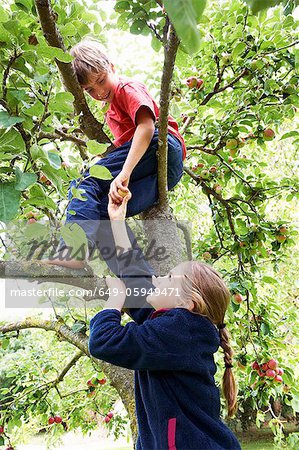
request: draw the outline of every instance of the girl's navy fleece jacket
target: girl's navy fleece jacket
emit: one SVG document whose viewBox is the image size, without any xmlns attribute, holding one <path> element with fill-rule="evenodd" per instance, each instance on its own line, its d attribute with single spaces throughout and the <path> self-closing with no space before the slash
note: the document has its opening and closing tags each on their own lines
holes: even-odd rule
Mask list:
<svg viewBox="0 0 299 450">
<path fill-rule="evenodd" d="M 220 420 L 220 395 L 214 380 L 216 369 L 213 354 L 217 351 L 220 342 L 218 330 L 208 319 L 183 308 L 156 311 L 147 303 L 146 296 L 140 296 L 140 308 L 128 308 L 128 314 L 136 321 L 121 325 L 121 313 L 114 309 L 101 311 L 91 320 L 90 327 L 89 349 L 92 356 L 115 365 L 135 370 L 135 395 L 138 430 L 137 450 L 241 450 L 240 446 L 232 431 Z M 154 289 L 151 280 L 152 270 L 144 259 L 139 259 L 135 250 L 130 250 L 131 261 L 128 266 L 124 263 L 125 259 L 119 261 L 120 275 L 127 287 L 134 291 L 134 287 Z M 129 307 L 131 298 L 127 298 L 124 307 Z"/>
</svg>

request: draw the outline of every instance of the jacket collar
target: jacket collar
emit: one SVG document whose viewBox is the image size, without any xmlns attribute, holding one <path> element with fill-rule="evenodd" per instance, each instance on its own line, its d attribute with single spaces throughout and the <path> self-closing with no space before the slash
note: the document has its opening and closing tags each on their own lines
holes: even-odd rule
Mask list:
<svg viewBox="0 0 299 450">
<path fill-rule="evenodd" d="M 172 308 L 163 308 L 156 310 L 151 313 L 150 318 L 151 319 L 153 319 L 162 315 L 166 312 L 170 310 Z"/>
</svg>

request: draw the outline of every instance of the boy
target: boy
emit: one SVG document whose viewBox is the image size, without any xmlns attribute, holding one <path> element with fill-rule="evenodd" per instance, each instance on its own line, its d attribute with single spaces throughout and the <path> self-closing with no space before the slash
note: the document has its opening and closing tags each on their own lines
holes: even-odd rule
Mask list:
<svg viewBox="0 0 299 450">
<path fill-rule="evenodd" d="M 140 213 L 158 202 L 157 163 L 156 153 L 158 145 L 158 131 L 155 125 L 159 115 L 159 108 L 142 83 L 117 75 L 114 66 L 110 60 L 102 51 L 99 43 L 91 40 L 84 40 L 71 49 L 71 53 L 74 58 L 73 65 L 79 82 L 84 90 L 93 98 L 110 104 L 105 117 L 108 125 L 114 137 L 115 149 L 96 163 L 107 168 L 113 176 L 113 181 L 97 179 L 89 176 L 88 170 L 83 176 L 89 177 L 81 182 L 79 188 L 85 190 L 84 196 L 87 200 L 72 199 L 69 192 L 69 203 L 67 217 L 66 221 L 79 223 L 84 230 L 88 239 L 89 253 L 96 247 L 101 251 L 104 242 L 107 246 L 107 241 L 113 245 L 113 241 L 107 237 L 111 234 L 108 224 L 109 220 L 108 211 L 108 192 L 116 203 L 122 203 L 122 198 L 117 189 L 125 191 L 129 188 L 132 194 L 132 199 L 128 207 L 127 218 Z M 183 139 L 179 133 L 177 123 L 169 115 L 168 144 L 168 189 L 172 189 L 179 181 L 183 173 L 183 160 L 186 155 L 186 147 Z M 46 262 L 73 268 L 83 268 L 86 255 L 78 259 L 63 258 L 65 247 L 60 246 L 59 257 Z M 77 183 L 75 179 L 70 185 L 76 187 Z M 131 239 L 135 239 L 128 229 Z M 114 268 L 106 261 L 114 272 Z"/>
</svg>

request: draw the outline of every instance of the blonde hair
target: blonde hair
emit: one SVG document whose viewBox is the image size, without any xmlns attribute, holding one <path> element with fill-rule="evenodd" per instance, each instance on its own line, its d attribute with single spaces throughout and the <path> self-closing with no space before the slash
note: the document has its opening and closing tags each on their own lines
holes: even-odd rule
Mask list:
<svg viewBox="0 0 299 450">
<path fill-rule="evenodd" d="M 188 302 L 193 302 L 194 308 L 192 312 L 206 317 L 214 324 L 218 327 L 223 326 L 225 314 L 230 301 L 230 293 L 222 278 L 213 267 L 207 264 L 196 261 L 190 261 L 186 263 L 186 271 L 182 280 L 182 298 Z M 224 352 L 225 371 L 223 377 L 222 384 L 222 388 L 227 404 L 228 417 L 232 417 L 235 413 L 237 408 L 237 388 L 232 369 L 232 361 L 233 351 L 230 346 L 229 339 L 229 334 L 225 326 L 219 329 L 220 341 L 220 345 Z"/>
<path fill-rule="evenodd" d="M 107 72 L 111 64 L 110 59 L 103 53 L 102 48 L 99 42 L 94 40 L 89 39 L 85 39 L 77 44 L 71 48 L 70 53 L 74 58 L 72 62 L 73 67 L 77 76 L 78 80 L 81 85 L 88 83 L 90 74 L 93 73 Z"/>
</svg>

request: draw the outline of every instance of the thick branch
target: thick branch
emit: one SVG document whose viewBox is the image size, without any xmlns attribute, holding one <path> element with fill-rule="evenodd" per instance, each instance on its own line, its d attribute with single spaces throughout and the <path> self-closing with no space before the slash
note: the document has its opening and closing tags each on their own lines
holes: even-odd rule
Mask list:
<svg viewBox="0 0 299 450">
<path fill-rule="evenodd" d="M 168 116 L 170 97 L 171 85 L 176 55 L 179 44 L 179 40 L 171 23 L 170 30 L 169 39 L 164 51 L 164 64 L 161 84 L 160 103 L 158 152 L 158 175 L 159 197 L 159 207 L 164 210 L 168 207 L 167 184 L 167 143 L 168 121 Z"/>
<path fill-rule="evenodd" d="M 102 143 L 111 142 L 107 135 L 102 130 L 102 125 L 96 119 L 91 112 L 88 106 L 81 87 L 74 71 L 71 63 L 64 63 L 56 59 L 56 63 L 62 76 L 64 84 L 67 90 L 72 93 L 75 99 L 74 101 L 74 105 L 76 112 L 79 116 L 82 131 L 86 134 L 89 139 L 95 139 Z M 35 0 L 35 2 L 38 13 L 44 36 L 50 46 L 60 48 L 64 51 L 66 51 L 62 38 L 55 22 L 55 14 L 51 7 L 50 0 Z"/>
</svg>

